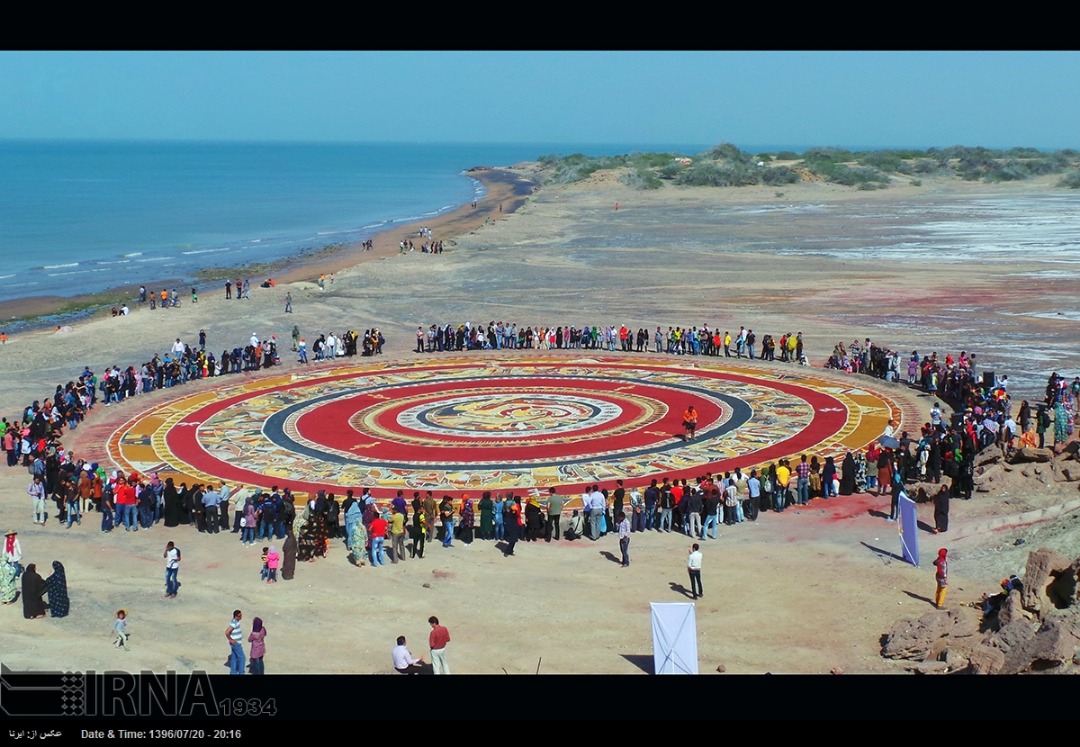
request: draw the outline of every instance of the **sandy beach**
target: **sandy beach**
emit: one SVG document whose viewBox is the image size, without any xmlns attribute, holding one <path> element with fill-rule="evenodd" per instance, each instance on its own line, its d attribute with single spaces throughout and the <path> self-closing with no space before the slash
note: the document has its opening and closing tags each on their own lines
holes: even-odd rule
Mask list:
<svg viewBox="0 0 1080 747">
<path fill-rule="evenodd" d="M 276 334 L 286 374 L 298 366 L 288 349 L 294 323 L 309 341 L 323 333 L 379 327 L 390 360 L 412 360 L 417 325 L 504 320 L 523 325 L 625 324 L 633 329 L 708 324 L 735 331 L 744 323 L 762 335 L 802 331 L 811 365 L 821 367 L 836 342 L 867 338 L 902 351 L 977 352 L 980 368 L 1010 374 L 1015 398 L 1039 399 L 1049 371 L 1078 374 L 1076 276 L 1050 273 L 1037 255 L 968 263 L 873 255 L 874 243 L 913 215 L 950 215 L 975 200 L 1052 195 L 1050 179 L 1001 186 L 932 178 L 871 193 L 817 182 L 775 188 L 631 190 L 606 172 L 580 184 L 534 188 L 537 165 L 474 174 L 490 191 L 485 201 L 424 224 L 446 245 L 444 254 L 399 253 L 398 242 L 419 230 L 419 223 L 379 235 L 371 252 L 354 247 L 275 274 L 276 288 L 252 287 L 251 300 L 224 300 L 224 287 L 201 287 L 198 304 L 156 311 L 135 306 L 130 317 L 99 316 L 59 330 L 38 329 L 12 336 L 0 350 L 0 411 L 11 417 L 83 370 L 138 364 L 166 351 L 176 338 L 193 345 L 204 329 L 212 352 Z M 25 559 L 45 571 L 56 558 L 66 564 L 72 611 L 65 619 L 23 620 L 20 605 L 3 608 L 0 645 L 11 669 L 150 669 L 222 673 L 227 648 L 221 634 L 234 607 L 267 623 L 266 673 L 391 673 L 390 654 L 396 635 L 407 635 L 413 652 L 426 654 L 427 616 L 437 614 L 453 635 L 450 659 L 454 673 L 641 674 L 652 668 L 649 602 L 685 601 L 687 538 L 677 534 L 634 534 L 631 567 L 619 567 L 617 540 L 519 544 L 518 556 L 505 559 L 489 542 L 444 549 L 433 543 L 425 557 L 378 569 L 352 567 L 339 541 L 326 559 L 298 566 L 295 580 L 270 586 L 259 581 L 259 553 L 230 534 L 204 535 L 187 526 L 102 534 L 93 515 L 74 528 L 32 525 L 25 468 L 3 468 L 0 523 L 19 532 Z M 703 548 L 705 597 L 697 604 L 701 672 L 759 673 L 901 673 L 906 667 L 880 657 L 880 639 L 896 619 L 932 610 L 933 569 L 901 563 L 895 526 L 884 522 L 889 500 L 861 494 L 726 528 Z M 970 501 L 955 501 L 948 539 L 922 534 L 924 554 L 943 541 L 954 557 L 950 605 L 971 602 L 1023 567 L 1029 551 L 1045 544 L 1075 557 L 1080 528 L 1076 484 L 1017 478 Z M 178 394 L 164 390 L 98 409 L 63 441 L 79 458 L 103 459 L 103 441 L 115 423 Z M 183 547 L 179 598 L 163 599 L 163 547 L 169 539 Z M 917 430 L 933 401 L 904 385 L 883 384 L 910 415 L 904 426 Z M 114 611 L 126 607 L 133 650 L 119 653 L 108 644 Z M 312 620 L 349 629 L 328 654 L 324 637 L 309 635 Z M 217 383 L 212 379 L 184 386 L 183 395 Z M 827 240 L 834 254 L 807 250 Z M 285 293 L 292 293 L 294 313 L 284 314 Z M 333 271 L 322 291 L 316 279 Z"/>
</svg>

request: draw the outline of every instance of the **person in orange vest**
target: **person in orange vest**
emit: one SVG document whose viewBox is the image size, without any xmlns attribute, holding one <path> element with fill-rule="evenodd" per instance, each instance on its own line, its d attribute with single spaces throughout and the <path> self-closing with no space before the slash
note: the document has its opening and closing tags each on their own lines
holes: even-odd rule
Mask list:
<svg viewBox="0 0 1080 747">
<path fill-rule="evenodd" d="M 694 438 L 698 419 L 698 415 L 693 405 L 691 403 L 684 412 L 683 419 L 683 425 L 685 430 L 686 440 L 691 440 Z"/>
</svg>

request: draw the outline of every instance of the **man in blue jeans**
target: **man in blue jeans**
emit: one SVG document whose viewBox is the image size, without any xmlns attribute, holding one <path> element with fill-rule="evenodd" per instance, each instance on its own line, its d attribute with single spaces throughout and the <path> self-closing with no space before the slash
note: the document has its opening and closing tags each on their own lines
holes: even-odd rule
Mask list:
<svg viewBox="0 0 1080 747">
<path fill-rule="evenodd" d="M 657 486 L 657 480 L 653 479 L 649 487 L 645 489 L 644 498 L 645 509 L 644 516 L 645 529 L 651 530 L 654 529 L 656 522 L 656 510 L 660 497 L 659 490 Z"/>
<path fill-rule="evenodd" d="M 230 675 L 240 675 L 244 674 L 245 656 L 242 643 L 243 635 L 241 627 L 242 614 L 241 610 L 234 610 L 232 619 L 225 632 L 226 637 L 229 642 L 231 651 L 228 662 L 230 670 Z"/>
<path fill-rule="evenodd" d="M 181 555 L 179 550 L 172 541 L 169 541 L 162 556 L 166 559 L 165 594 L 165 598 L 176 598 L 179 586 L 178 579 L 178 567 L 181 560 Z"/>
<path fill-rule="evenodd" d="M 800 463 L 796 467 L 795 471 L 797 478 L 797 503 L 800 505 L 806 505 L 809 500 L 809 481 L 810 467 L 808 463 L 806 454 L 802 454 Z"/>
</svg>

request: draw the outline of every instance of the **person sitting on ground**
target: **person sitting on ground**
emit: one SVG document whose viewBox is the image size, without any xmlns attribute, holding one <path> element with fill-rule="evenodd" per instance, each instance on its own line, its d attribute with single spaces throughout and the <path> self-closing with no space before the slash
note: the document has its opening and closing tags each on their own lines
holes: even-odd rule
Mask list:
<svg viewBox="0 0 1080 747">
<path fill-rule="evenodd" d="M 400 673 L 408 675 L 419 674 L 433 674 L 433 669 L 431 665 L 424 662 L 422 657 L 414 657 L 407 648 L 405 636 L 397 636 L 397 644 L 392 651 L 392 659 L 395 670 Z"/>
<path fill-rule="evenodd" d="M 564 533 L 565 537 L 568 541 L 581 538 L 583 535 L 584 520 L 579 511 L 575 509 L 569 520 L 568 525 Z"/>
</svg>

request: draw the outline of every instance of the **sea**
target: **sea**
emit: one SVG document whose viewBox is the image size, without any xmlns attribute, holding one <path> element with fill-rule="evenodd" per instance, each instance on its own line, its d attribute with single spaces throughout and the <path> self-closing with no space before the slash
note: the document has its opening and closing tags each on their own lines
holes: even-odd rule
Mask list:
<svg viewBox="0 0 1080 747">
<path fill-rule="evenodd" d="M 280 262 L 340 244 L 362 241 L 394 225 L 436 217 L 484 196 L 483 186 L 465 173 L 474 166 L 505 166 L 550 155 L 580 154 L 597 156 L 656 151 L 695 155 L 709 145 L 528 143 L 506 144 L 328 143 L 93 141 L 5 141 L 0 142 L 0 302 L 35 296 L 73 296 L 168 278 L 188 280 L 201 270 L 242 266 L 255 262 Z"/>
</svg>

